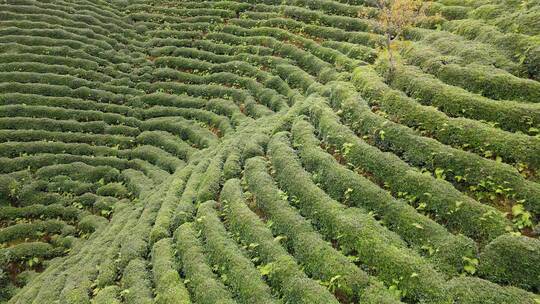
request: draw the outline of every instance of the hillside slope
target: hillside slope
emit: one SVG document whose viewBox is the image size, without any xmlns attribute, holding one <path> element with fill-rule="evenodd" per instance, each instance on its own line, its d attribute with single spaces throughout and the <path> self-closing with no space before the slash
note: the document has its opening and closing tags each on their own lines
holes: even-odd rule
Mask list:
<svg viewBox="0 0 540 304">
<path fill-rule="evenodd" d="M 536 1 L 492 0 L 441 0 L 431 3 L 427 20 L 408 30 L 396 49 L 397 65 L 392 67 L 383 48 L 385 39 L 373 0 L 320 0 L 206 1 L 2 0 L 0 10 L 0 303 L 455 303 L 540 303 L 540 177 L 540 3 Z"/>
</svg>

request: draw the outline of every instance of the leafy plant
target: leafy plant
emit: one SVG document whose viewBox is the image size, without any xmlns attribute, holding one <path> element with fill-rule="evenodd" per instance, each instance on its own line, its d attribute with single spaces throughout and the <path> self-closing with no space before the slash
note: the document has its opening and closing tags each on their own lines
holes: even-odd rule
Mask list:
<svg viewBox="0 0 540 304">
<path fill-rule="evenodd" d="M 333 276 L 329 281 L 321 281 L 320 284 L 326 287 L 331 293 L 335 293 L 336 291 L 342 287 L 340 280 L 343 277 L 340 275 L 335 275 L 337 276 Z"/>
<path fill-rule="evenodd" d="M 41 264 L 41 260 L 37 257 L 31 257 L 26 260 L 26 264 L 31 268 L 37 266 Z"/>
<path fill-rule="evenodd" d="M 407 292 L 399 287 L 400 283 L 403 278 L 403 277 L 398 278 L 400 279 L 393 279 L 391 284 L 388 289 L 393 294 L 398 298 L 401 298 L 406 296 Z"/>
<path fill-rule="evenodd" d="M 258 267 L 258 269 L 262 276 L 270 276 L 273 271 L 274 264 L 272 263 L 267 263 L 269 264 L 262 265 Z"/>
<path fill-rule="evenodd" d="M 354 145 L 351 143 L 344 143 L 342 147 L 342 153 L 344 157 L 348 157 L 346 156 L 349 155 L 351 151 L 351 149 Z"/>
<path fill-rule="evenodd" d="M 533 227 L 532 216 L 530 212 L 526 211 L 524 207 L 521 203 L 523 203 L 522 199 L 519 204 L 515 204 L 512 208 L 511 212 L 512 212 L 513 221 L 515 228 L 521 230 L 525 228 L 531 228 Z"/>
<path fill-rule="evenodd" d="M 471 275 L 475 274 L 476 273 L 479 262 L 478 260 L 479 259 L 466 257 L 462 257 L 462 258 L 464 262 L 464 266 L 463 268 L 465 272 Z"/>
</svg>

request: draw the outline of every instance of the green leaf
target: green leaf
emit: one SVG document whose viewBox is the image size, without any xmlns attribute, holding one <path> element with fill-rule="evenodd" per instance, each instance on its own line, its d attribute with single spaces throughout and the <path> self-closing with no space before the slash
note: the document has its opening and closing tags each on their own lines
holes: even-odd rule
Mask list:
<svg viewBox="0 0 540 304">
<path fill-rule="evenodd" d="M 476 272 L 476 268 L 474 266 L 470 265 L 466 265 L 465 267 L 464 265 L 464 269 L 467 273 L 474 274 Z"/>
<path fill-rule="evenodd" d="M 259 270 L 262 276 L 268 276 L 272 273 L 273 263 L 270 263 L 259 267 Z"/>
<path fill-rule="evenodd" d="M 275 237 L 274 240 L 278 242 L 280 242 L 282 240 L 286 240 L 287 238 L 288 237 L 281 235 L 279 235 Z"/>
<path fill-rule="evenodd" d="M 416 223 L 412 223 L 412 225 L 419 229 L 424 229 L 424 228 L 421 224 L 414 222 Z"/>
</svg>

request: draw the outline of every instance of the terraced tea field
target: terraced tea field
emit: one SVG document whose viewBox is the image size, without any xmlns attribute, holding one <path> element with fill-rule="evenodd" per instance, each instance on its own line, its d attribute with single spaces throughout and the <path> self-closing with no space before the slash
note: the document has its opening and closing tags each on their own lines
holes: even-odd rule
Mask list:
<svg viewBox="0 0 540 304">
<path fill-rule="evenodd" d="M 424 17 L 387 48 L 387 32 L 381 21 L 381 7 L 373 0 L 148 1 L 140 0 L 1 0 L 0 13 L 0 303 L 20 304 L 211 303 L 449 303 L 540 303 L 540 2 L 536 0 L 440 0 L 429 3 Z"/>
</svg>

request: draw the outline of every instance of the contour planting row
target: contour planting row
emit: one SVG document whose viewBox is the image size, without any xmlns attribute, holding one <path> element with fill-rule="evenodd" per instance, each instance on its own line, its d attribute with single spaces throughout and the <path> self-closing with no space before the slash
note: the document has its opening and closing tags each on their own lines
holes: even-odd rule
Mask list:
<svg viewBox="0 0 540 304">
<path fill-rule="evenodd" d="M 296 211 L 288 202 L 283 194 L 275 184 L 272 178 L 268 173 L 265 160 L 261 158 L 252 158 L 247 160 L 245 170 L 245 176 L 250 191 L 254 196 L 257 209 L 268 219 L 267 223 L 271 222 L 270 227 L 275 236 L 283 235 L 286 246 L 303 266 L 306 273 L 319 280 L 329 282 L 334 278 L 336 285 L 335 292 L 349 299 L 361 298 L 370 299 L 382 299 L 383 303 L 392 303 L 392 296 L 384 292 L 382 285 L 359 268 L 344 254 L 334 248 L 328 243 L 312 228 L 311 224 Z"/>
<path fill-rule="evenodd" d="M 478 200 L 491 204 L 504 210 L 504 206 L 499 205 L 502 200 L 508 200 L 525 205 L 533 214 L 537 214 L 536 200 L 540 192 L 537 183 L 527 180 L 515 169 L 502 163 L 485 159 L 474 154 L 446 146 L 432 139 L 420 136 L 415 132 L 406 127 L 389 121 L 371 112 L 366 102 L 347 84 L 337 84 L 326 93 L 336 111 L 342 111 L 342 115 L 346 124 L 365 139 L 371 139 L 371 143 L 385 151 L 391 151 L 409 163 L 423 170 L 426 169 L 433 173 L 437 178 L 446 179 L 455 184 L 457 188 L 470 193 Z"/>
<path fill-rule="evenodd" d="M 381 110 L 395 118 L 402 124 L 422 130 L 442 143 L 459 148 L 466 148 L 486 157 L 499 156 L 504 161 L 510 163 L 522 162 L 534 169 L 538 164 L 536 149 L 540 148 L 540 142 L 538 138 L 522 134 L 506 132 L 475 120 L 449 117 L 437 110 L 420 104 L 413 99 L 408 97 L 402 92 L 389 88 L 375 72 L 370 67 L 356 68 L 353 78 L 354 85 L 367 100 L 371 106 L 378 106 Z M 492 153 L 486 154 L 486 150 Z"/>
</svg>

